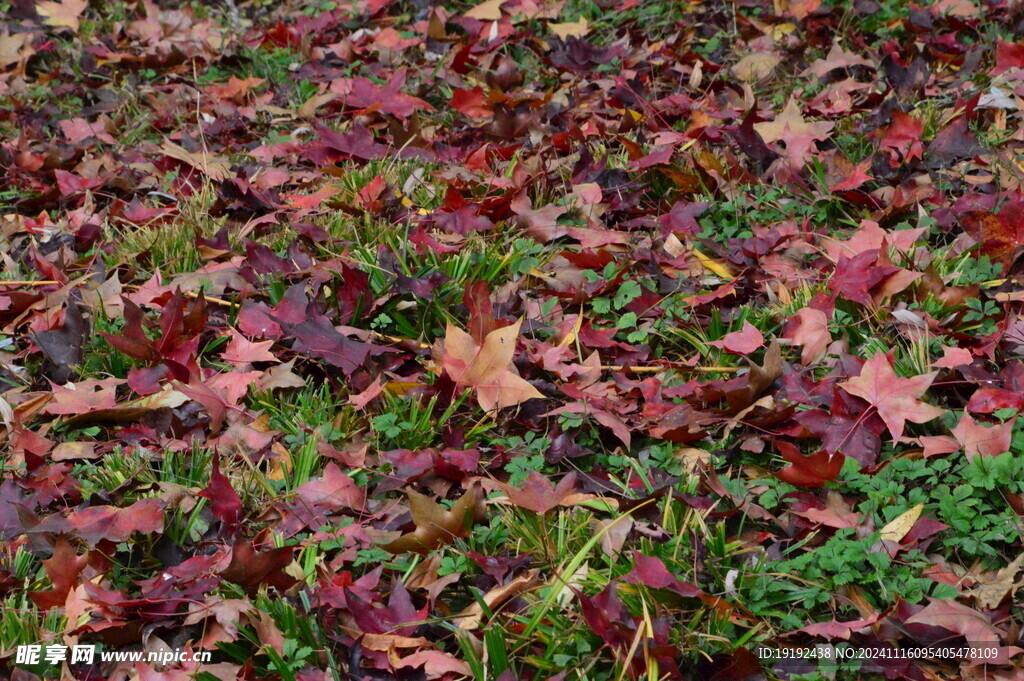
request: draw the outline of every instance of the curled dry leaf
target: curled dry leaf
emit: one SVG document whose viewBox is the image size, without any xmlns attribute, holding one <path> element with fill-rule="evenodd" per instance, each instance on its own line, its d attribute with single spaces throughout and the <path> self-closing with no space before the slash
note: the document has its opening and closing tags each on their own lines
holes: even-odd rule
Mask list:
<svg viewBox="0 0 1024 681">
<path fill-rule="evenodd" d="M 93 424 L 121 424 L 137 422 L 148 414 L 161 409 L 167 409 L 179 407 L 189 400 L 183 393 L 166 386 L 160 392 L 123 403 L 110 408 L 93 410 L 67 418 L 63 423 L 68 427 L 77 428 Z"/>
<path fill-rule="evenodd" d="M 464 494 L 453 504 L 451 510 L 447 509 L 429 497 L 413 490 L 408 491 L 409 505 L 415 530 L 381 547 L 387 551 L 397 554 L 409 552 L 425 554 L 434 549 L 449 543 L 455 539 L 468 537 L 472 526 L 484 517 L 484 496 L 479 483 L 474 482 Z"/>
<path fill-rule="evenodd" d="M 539 586 L 544 581 L 540 578 L 538 569 L 532 569 L 507 583 L 491 590 L 482 597 L 489 611 L 494 612 L 504 603 L 512 598 Z M 458 614 L 456 619 L 461 630 L 469 631 L 479 628 L 483 622 L 484 614 L 483 608 L 479 602 L 475 602 Z"/>
<path fill-rule="evenodd" d="M 1024 580 L 1018 582 L 1016 577 L 1024 561 L 1024 553 L 1021 553 L 1014 561 L 1005 567 L 993 572 L 983 574 L 978 579 L 975 587 L 966 592 L 975 599 L 979 606 L 990 609 L 997 608 L 1007 596 L 1012 596 L 1024 584 Z"/>
</svg>

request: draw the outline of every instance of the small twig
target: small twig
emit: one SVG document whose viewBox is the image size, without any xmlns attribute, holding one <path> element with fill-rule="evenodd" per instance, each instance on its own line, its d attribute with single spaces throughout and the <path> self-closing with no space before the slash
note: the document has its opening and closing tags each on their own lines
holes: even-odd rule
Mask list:
<svg viewBox="0 0 1024 681">
<path fill-rule="evenodd" d="M 661 366 L 636 366 L 610 365 L 601 365 L 599 369 L 610 371 L 622 371 L 626 370 L 638 373 L 655 373 L 671 369 L 677 369 L 683 371 L 688 371 L 698 373 L 736 373 L 740 369 L 736 367 L 724 367 L 720 366 L 702 367 L 674 366 L 675 365 Z"/>
<path fill-rule="evenodd" d="M 421 349 L 427 349 L 431 347 L 431 345 L 412 339 L 392 336 L 374 331 L 371 330 L 370 333 L 379 338 L 394 343 L 410 342 L 417 345 Z"/>
<path fill-rule="evenodd" d="M 0 285 L 11 286 L 36 286 L 59 285 L 62 283 L 55 280 L 16 280 L 14 281 L 0 281 Z"/>
<path fill-rule="evenodd" d="M 237 303 L 219 298 L 207 296 L 204 295 L 204 300 L 216 304 L 230 307 L 236 305 Z M 182 295 L 191 299 L 199 299 L 199 293 L 188 291 L 190 292 L 182 292 Z M 140 285 L 130 284 L 124 284 L 123 287 L 134 290 L 140 290 L 144 287 Z"/>
</svg>

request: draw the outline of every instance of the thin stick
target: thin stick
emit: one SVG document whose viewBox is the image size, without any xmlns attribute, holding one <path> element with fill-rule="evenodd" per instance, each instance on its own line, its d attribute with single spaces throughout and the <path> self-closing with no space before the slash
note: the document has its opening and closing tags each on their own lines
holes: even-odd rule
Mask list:
<svg viewBox="0 0 1024 681">
<path fill-rule="evenodd" d="M 621 371 L 628 370 L 637 373 L 655 373 L 671 369 L 677 369 L 683 371 L 688 371 L 698 373 L 736 373 L 740 369 L 736 367 L 724 367 L 720 366 L 702 367 L 670 366 L 636 366 L 636 367 L 617 365 L 601 365 L 599 369 L 610 371 Z"/>
<path fill-rule="evenodd" d="M 204 300 L 216 304 L 230 307 L 236 305 L 234 302 L 218 298 L 206 296 L 204 294 Z M 199 295 L 198 293 L 189 291 L 190 292 L 182 292 L 182 295 L 191 299 L 198 299 Z M 134 290 L 140 290 L 144 287 L 140 285 L 130 284 L 124 284 L 121 286 Z"/>
<path fill-rule="evenodd" d="M 36 286 L 59 285 L 62 283 L 55 280 L 17 280 L 15 281 L 0 281 L 0 285 L 11 286 Z"/>
<path fill-rule="evenodd" d="M 393 343 L 408 342 L 414 343 L 421 349 L 427 349 L 431 347 L 431 345 L 412 339 L 392 336 L 374 331 L 371 330 L 370 333 L 379 338 Z"/>
</svg>

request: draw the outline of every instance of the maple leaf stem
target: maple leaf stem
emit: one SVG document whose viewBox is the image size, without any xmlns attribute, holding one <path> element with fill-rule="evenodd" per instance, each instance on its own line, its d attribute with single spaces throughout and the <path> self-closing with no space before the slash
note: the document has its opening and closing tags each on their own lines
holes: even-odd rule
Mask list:
<svg viewBox="0 0 1024 681">
<path fill-rule="evenodd" d="M 848 432 L 836 447 L 836 452 L 841 453 L 840 451 L 842 447 L 851 436 L 857 429 L 863 420 L 871 413 L 871 409 L 875 409 L 877 413 L 877 408 L 872 404 L 868 409 L 861 413 L 861 414 Z"/>
</svg>

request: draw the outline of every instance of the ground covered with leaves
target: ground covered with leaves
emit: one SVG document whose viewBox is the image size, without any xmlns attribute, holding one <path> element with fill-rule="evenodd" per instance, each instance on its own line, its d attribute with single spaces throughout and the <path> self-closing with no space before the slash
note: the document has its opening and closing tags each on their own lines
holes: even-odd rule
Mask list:
<svg viewBox="0 0 1024 681">
<path fill-rule="evenodd" d="M 0 0 L 0 450 L 0 662 L 5 678 L 164 681 L 191 679 L 557 681 L 647 679 L 1019 679 L 1024 665 L 1018 578 L 1024 565 L 1024 322 L 1018 260 L 1024 244 L 1024 10 L 1010 0 L 736 0 L 488 0 L 480 4 L 423 0 L 188 3 L 111 0 Z M 106 651 L 211 650 L 206 664 L 14 662 L 17 646 L 93 644 Z M 953 656 L 915 650 L 993 645 Z"/>
</svg>

